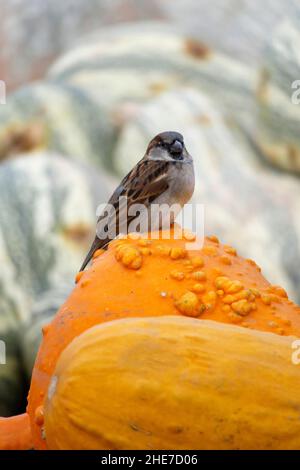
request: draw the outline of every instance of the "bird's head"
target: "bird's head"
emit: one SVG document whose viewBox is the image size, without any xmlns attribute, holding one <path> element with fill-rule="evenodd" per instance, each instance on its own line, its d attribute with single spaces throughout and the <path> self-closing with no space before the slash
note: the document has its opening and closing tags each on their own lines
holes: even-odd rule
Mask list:
<svg viewBox="0 0 300 470">
<path fill-rule="evenodd" d="M 167 161 L 184 162 L 191 161 L 192 159 L 185 147 L 183 136 L 179 132 L 168 131 L 159 134 L 152 139 L 147 148 L 146 157 L 151 160 L 160 160 Z"/>
</svg>

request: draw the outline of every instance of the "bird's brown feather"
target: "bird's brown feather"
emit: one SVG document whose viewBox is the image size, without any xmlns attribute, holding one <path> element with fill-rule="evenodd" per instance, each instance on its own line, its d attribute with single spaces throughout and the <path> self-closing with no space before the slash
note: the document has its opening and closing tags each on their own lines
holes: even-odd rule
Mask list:
<svg viewBox="0 0 300 470">
<path fill-rule="evenodd" d="M 167 171 L 168 167 L 172 162 L 165 162 L 143 159 L 125 177 L 120 184 L 107 203 L 114 207 L 116 219 L 116 234 L 119 235 L 119 226 L 118 221 L 122 220 L 120 212 L 126 208 L 125 204 L 119 205 L 120 197 L 126 198 L 127 202 L 127 211 L 134 204 L 142 204 L 148 208 L 152 201 L 165 192 L 169 187 Z M 81 269 L 82 271 L 92 258 L 95 251 L 101 248 L 106 247 L 110 240 L 110 238 L 101 239 L 96 236 L 89 252 L 85 259 Z M 98 227 L 102 221 L 109 224 L 112 218 L 107 219 L 107 214 L 102 213 L 98 219 L 97 223 Z M 127 213 L 122 215 L 123 221 L 126 216 L 127 228 L 135 216 L 129 216 Z"/>
</svg>

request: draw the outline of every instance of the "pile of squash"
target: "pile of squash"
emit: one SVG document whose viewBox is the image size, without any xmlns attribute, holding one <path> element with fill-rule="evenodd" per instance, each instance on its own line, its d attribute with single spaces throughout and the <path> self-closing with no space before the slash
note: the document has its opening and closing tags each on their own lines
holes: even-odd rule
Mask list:
<svg viewBox="0 0 300 470">
<path fill-rule="evenodd" d="M 104 168 L 119 175 L 116 184 L 141 158 L 150 139 L 162 130 L 174 128 L 184 135 L 198 175 L 193 201 L 206 203 L 206 226 L 209 232 L 217 232 L 222 239 L 227 240 L 242 252 L 256 259 L 264 269 L 264 273 L 276 283 L 283 283 L 293 300 L 300 303 L 299 285 L 300 281 L 300 229 L 298 221 L 300 191 L 299 178 L 296 173 L 300 171 L 300 139 L 299 134 L 300 108 L 291 103 L 292 90 L 289 85 L 300 75 L 298 49 L 294 45 L 299 35 L 298 17 L 285 7 L 285 13 L 290 19 L 273 37 L 269 29 L 265 39 L 268 46 L 262 57 L 263 67 L 257 67 L 236 59 L 236 47 L 248 45 L 253 54 L 254 38 L 247 35 L 247 19 L 235 14 L 231 19 L 227 5 L 220 17 L 236 24 L 241 21 L 238 31 L 246 35 L 238 46 L 234 40 L 234 54 L 224 55 L 218 50 L 210 49 L 191 35 L 163 22 L 143 22 L 111 25 L 84 38 L 78 38 L 72 48 L 55 61 L 43 80 L 22 87 L 11 94 L 5 106 L 0 106 L 0 160 L 9 158 L 21 151 L 45 150 L 65 155 L 70 161 L 95 167 L 102 175 Z M 203 31 L 218 31 L 218 42 L 223 28 L 209 28 L 205 17 Z M 228 39 L 228 23 L 221 50 Z M 278 170 L 283 168 L 290 169 L 289 173 Z M 35 328 L 34 322 L 30 319 L 30 328 Z M 276 17 L 281 17 L 276 8 Z M 194 4 L 200 9 L 199 1 Z M 106 202 L 105 198 L 96 201 Z"/>
<path fill-rule="evenodd" d="M 72 449 L 300 449 L 299 397 L 300 393 L 300 368 L 292 359 L 294 342 L 300 335 L 300 308 L 291 302 L 282 288 L 270 285 L 254 261 L 241 258 L 231 246 L 221 245 L 216 237 L 207 237 L 201 249 L 194 249 L 195 235 L 177 228 L 167 240 L 162 231 L 149 238 L 134 234 L 112 241 L 107 251 L 98 250 L 89 270 L 77 275 L 75 288 L 50 324 L 43 328 L 43 338 L 33 371 L 26 415 L 0 420 L 0 448 Z"/>
</svg>

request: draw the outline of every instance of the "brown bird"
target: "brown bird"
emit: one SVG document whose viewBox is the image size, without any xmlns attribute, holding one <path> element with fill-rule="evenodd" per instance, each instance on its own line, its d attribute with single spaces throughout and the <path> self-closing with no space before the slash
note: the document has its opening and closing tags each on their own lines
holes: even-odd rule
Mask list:
<svg viewBox="0 0 300 470">
<path fill-rule="evenodd" d="M 148 231 L 147 227 L 151 224 L 151 230 L 155 230 L 163 227 L 165 222 L 174 222 L 175 217 L 183 206 L 192 196 L 195 182 L 193 160 L 185 147 L 183 137 L 180 133 L 168 131 L 159 134 L 151 140 L 144 156 L 121 182 L 109 200 L 107 206 L 98 219 L 96 237 L 80 269 L 83 270 L 92 258 L 96 250 L 106 247 L 110 240 L 121 233 L 125 224 L 125 233 L 127 233 L 128 227 L 138 221 L 139 228 L 146 228 L 139 231 Z M 176 206 L 171 213 L 155 213 L 152 209 L 154 204 L 161 205 Z M 131 211 L 138 204 L 144 208 L 138 211 Z M 110 236 L 109 232 L 115 235 Z"/>
</svg>

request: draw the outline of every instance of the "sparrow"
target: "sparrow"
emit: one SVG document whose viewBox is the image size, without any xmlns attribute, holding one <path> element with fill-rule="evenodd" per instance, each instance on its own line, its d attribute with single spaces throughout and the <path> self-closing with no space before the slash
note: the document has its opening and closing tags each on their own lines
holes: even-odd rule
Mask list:
<svg viewBox="0 0 300 470">
<path fill-rule="evenodd" d="M 111 196 L 106 207 L 98 219 L 96 237 L 82 265 L 80 270 L 83 271 L 97 250 L 106 247 L 111 240 L 122 233 L 120 221 L 125 219 L 125 229 L 136 222 L 138 217 L 136 212 L 130 213 L 137 204 L 144 208 L 139 211 L 139 228 L 146 227 L 146 232 L 150 222 L 153 231 L 164 227 L 165 220 L 172 224 L 181 209 L 189 200 L 193 194 L 195 181 L 193 159 L 186 149 L 182 135 L 177 132 L 167 131 L 159 134 L 150 141 L 144 156 L 124 178 Z M 174 208 L 171 213 L 164 213 L 152 211 L 153 207 L 158 207 L 163 205 Z M 114 211 L 114 236 L 110 237 L 108 233 L 108 225 L 113 220 L 112 213 Z"/>
</svg>

